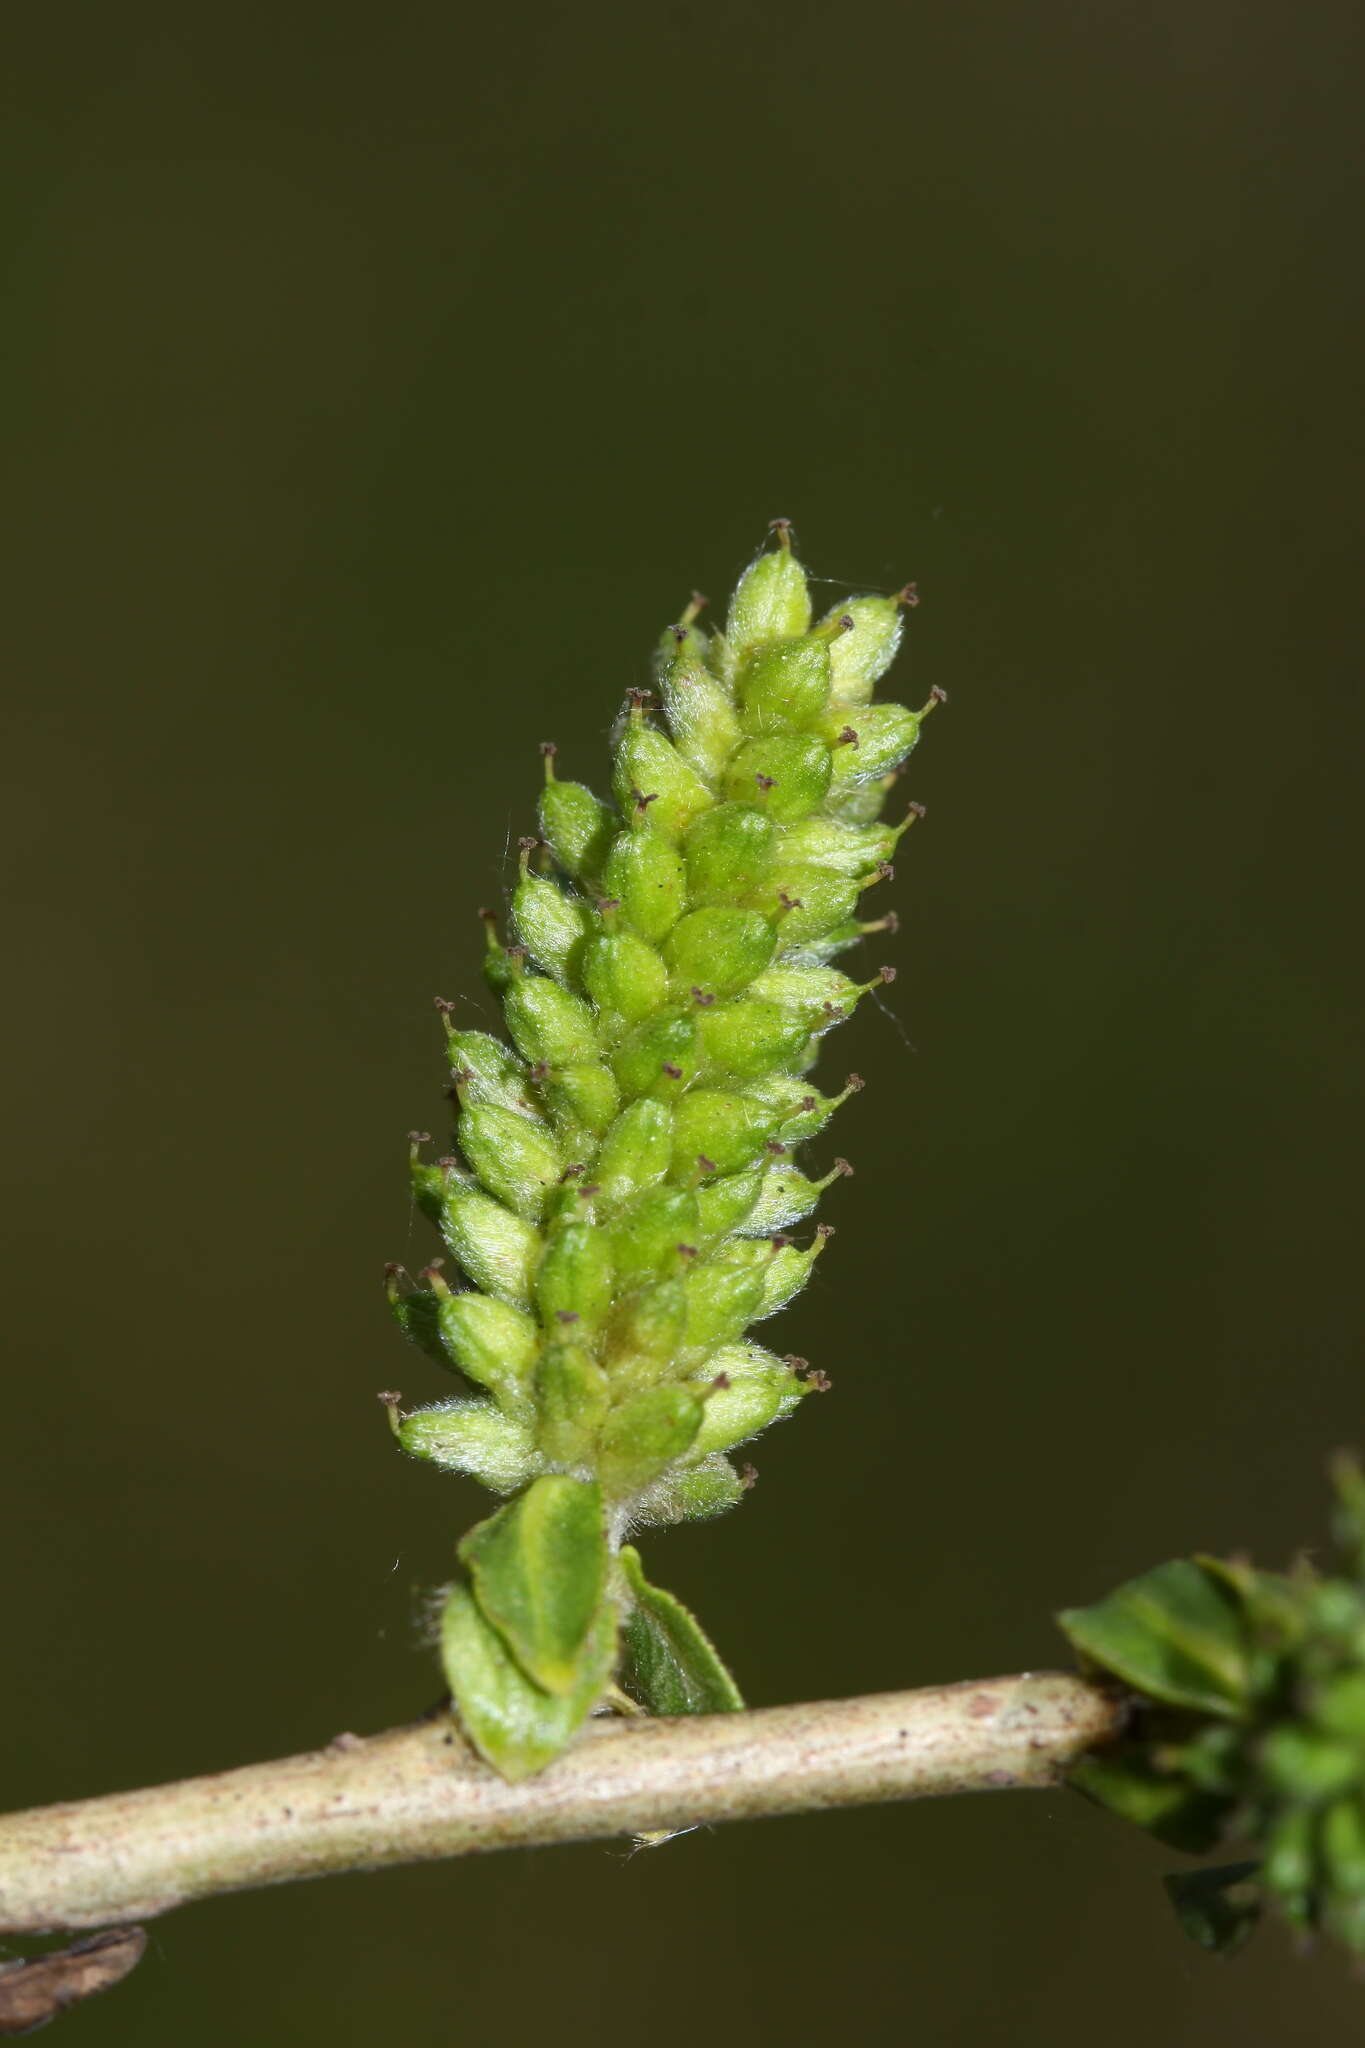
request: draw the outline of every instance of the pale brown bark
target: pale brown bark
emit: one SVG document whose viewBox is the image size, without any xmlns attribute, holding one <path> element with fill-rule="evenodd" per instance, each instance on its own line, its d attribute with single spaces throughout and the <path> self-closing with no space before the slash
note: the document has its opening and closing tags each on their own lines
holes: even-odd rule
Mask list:
<svg viewBox="0 0 1365 2048">
<path fill-rule="evenodd" d="M 331 1874 L 520 1846 L 643 1834 L 692 1825 L 955 1793 L 1056 1784 L 1084 1752 L 1118 1733 L 1124 1709 L 1117 1695 L 1074 1675 L 1028 1674 L 930 1689 L 687 1719 L 593 1720 L 572 1749 L 537 1777 L 511 1786 L 478 1760 L 445 1715 L 368 1738 L 341 1736 L 321 1750 L 188 1781 L 0 1817 L 0 1934 L 88 1928 L 145 1919 L 214 1894 Z"/>
</svg>

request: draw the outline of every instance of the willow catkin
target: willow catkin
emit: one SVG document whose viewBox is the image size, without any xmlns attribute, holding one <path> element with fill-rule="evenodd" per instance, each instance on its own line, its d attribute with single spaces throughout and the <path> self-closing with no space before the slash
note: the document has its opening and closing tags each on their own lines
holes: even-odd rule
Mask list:
<svg viewBox="0 0 1365 2048">
<path fill-rule="evenodd" d="M 824 1039 L 893 968 L 858 979 L 830 964 L 868 934 L 895 930 L 895 916 L 864 917 L 861 899 L 891 878 L 891 858 L 919 806 L 884 824 L 882 806 L 939 692 L 919 711 L 871 699 L 896 652 L 912 592 L 850 598 L 813 626 L 808 584 L 785 522 L 739 581 L 723 633 L 705 633 L 694 601 L 657 650 L 654 688 L 632 690 L 613 751 L 611 802 L 558 775 L 556 747 L 546 744 L 538 837 L 522 840 L 509 946 L 488 916 L 487 977 L 500 999 L 509 1044 L 446 1019 L 459 1153 L 429 1162 L 413 1142 L 413 1188 L 464 1281 L 433 1264 L 413 1287 L 393 1268 L 389 1297 L 404 1332 L 476 1391 L 392 1418 L 402 1448 L 514 1497 L 459 1546 L 465 1574 L 445 1597 L 441 1648 L 464 1728 L 487 1758 L 510 1777 L 542 1767 L 614 1684 L 655 1713 L 740 1705 L 733 1681 L 686 1609 L 647 1581 L 624 1537 L 635 1528 L 715 1515 L 739 1501 L 746 1482 L 728 1455 L 825 1383 L 799 1359 L 777 1357 L 746 1334 L 801 1292 L 830 1231 L 824 1224 L 796 1239 L 845 1161 L 806 1171 L 795 1158 L 860 1081 L 825 1094 L 807 1078 Z"/>
</svg>

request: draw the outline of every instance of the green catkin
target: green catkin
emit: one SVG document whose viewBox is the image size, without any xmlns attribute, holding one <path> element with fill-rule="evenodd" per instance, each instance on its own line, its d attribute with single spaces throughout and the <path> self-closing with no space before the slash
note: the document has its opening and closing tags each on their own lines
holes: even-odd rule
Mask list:
<svg viewBox="0 0 1365 2048">
<path fill-rule="evenodd" d="M 938 691 L 919 712 L 869 699 L 895 652 L 913 592 L 848 599 L 813 628 L 806 575 L 779 520 L 774 544 L 739 579 L 724 634 L 702 631 L 697 598 L 658 644 L 654 691 L 633 690 L 612 756 L 612 804 L 558 774 L 556 746 L 546 743 L 538 838 L 523 838 L 506 942 L 488 911 L 486 968 L 511 1044 L 456 1027 L 445 1005 L 458 1154 L 431 1162 L 412 1144 L 413 1196 L 440 1230 L 464 1291 L 432 1268 L 408 1289 L 391 1268 L 388 1295 L 404 1334 L 464 1377 L 474 1394 L 403 1415 L 387 1396 L 396 1435 L 407 1452 L 479 1479 L 510 1502 L 465 1539 L 440 1638 L 447 1676 L 465 1733 L 510 1778 L 542 1768 L 614 1682 L 648 1711 L 676 1711 L 679 1698 L 739 1703 L 732 1681 L 694 1620 L 619 1557 L 630 1528 L 711 1516 L 737 1503 L 748 1481 L 727 1455 L 826 1383 L 747 1340 L 749 1325 L 782 1309 L 804 1286 L 829 1226 L 802 1248 L 783 1234 L 806 1221 L 846 1161 L 806 1174 L 792 1156 L 861 1081 L 830 1099 L 805 1081 L 821 1041 L 891 969 L 858 980 L 827 964 L 869 932 L 895 930 L 895 916 L 859 917 L 861 895 L 884 880 L 905 825 L 880 823 L 881 807 Z"/>
<path fill-rule="evenodd" d="M 1202 1857 L 1221 1846 L 1239 1859 L 1170 1874 L 1164 1882 L 1181 1925 L 1202 1947 L 1231 1953 L 1249 1936 L 1265 1905 L 1275 1905 L 1296 1931 L 1331 1935 L 1365 1958 L 1365 1474 L 1353 1456 L 1333 1460 L 1334 1542 L 1299 1555 L 1288 1573 L 1259 1570 L 1247 1558 L 1183 1557 L 1155 1568 L 1085 1608 L 1066 1610 L 1057 1619 L 1087 1668 L 1128 1688 L 1138 1699 L 1120 1739 L 1079 1759 L 1069 1776 L 1081 1791 L 1174 1849 Z"/>
</svg>

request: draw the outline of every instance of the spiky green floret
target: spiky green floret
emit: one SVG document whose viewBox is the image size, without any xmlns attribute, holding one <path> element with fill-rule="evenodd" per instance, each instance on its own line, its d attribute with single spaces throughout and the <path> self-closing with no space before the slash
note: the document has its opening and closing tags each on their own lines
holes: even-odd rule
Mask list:
<svg viewBox="0 0 1365 2048">
<path fill-rule="evenodd" d="M 910 592 L 850 599 L 813 627 L 806 576 L 779 521 L 776 542 L 740 578 L 724 633 L 704 634 L 695 599 L 655 655 L 657 691 L 632 690 L 613 752 L 611 803 L 559 776 L 548 744 L 537 837 L 522 840 L 507 947 L 489 916 L 488 979 L 500 998 L 509 1045 L 445 1019 L 458 1119 L 453 1152 L 432 1164 L 413 1148 L 413 1193 L 468 1285 L 457 1292 L 433 1266 L 410 1291 L 391 1275 L 390 1298 L 403 1331 L 479 1391 L 394 1419 L 403 1448 L 516 1497 L 482 1529 L 502 1532 L 456 1597 L 445 1639 L 446 1666 L 466 1727 L 485 1754 L 510 1776 L 538 1767 L 563 1743 L 567 1699 L 580 1719 L 619 1617 L 631 1616 L 622 1681 L 641 1700 L 718 1696 L 714 1673 L 674 1670 L 679 1656 L 702 1657 L 698 1628 L 681 1651 L 671 1602 L 669 1645 L 640 1649 L 653 1607 L 615 1561 L 629 1527 L 712 1515 L 737 1502 L 745 1484 L 727 1454 L 792 1409 L 818 1383 L 744 1335 L 802 1289 L 829 1228 L 800 1248 L 783 1233 L 808 1219 L 845 1162 L 809 1176 L 792 1156 L 837 1106 L 804 1081 L 823 1037 L 893 970 L 854 979 L 828 964 L 868 933 L 895 929 L 895 917 L 863 918 L 862 895 L 890 878 L 890 858 L 918 805 L 899 824 L 878 823 L 883 801 L 928 712 L 869 700 L 896 650 Z M 505 1573 L 550 1493 L 579 1510 L 562 1555 L 523 1557 L 518 1568 L 556 1627 L 557 1693 L 507 1621 Z"/>
</svg>

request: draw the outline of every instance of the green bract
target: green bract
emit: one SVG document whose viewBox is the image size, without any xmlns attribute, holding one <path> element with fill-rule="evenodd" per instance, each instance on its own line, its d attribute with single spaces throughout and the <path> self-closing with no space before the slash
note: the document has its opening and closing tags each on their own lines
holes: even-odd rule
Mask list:
<svg viewBox="0 0 1365 2048">
<path fill-rule="evenodd" d="M 803 1247 L 781 1234 L 805 1222 L 846 1162 L 804 1172 L 793 1156 L 856 1086 L 830 1099 L 805 1079 L 823 1036 L 893 970 L 852 977 L 827 964 L 869 932 L 895 929 L 894 917 L 859 918 L 860 895 L 885 880 L 905 823 L 879 823 L 885 796 L 927 713 L 869 700 L 896 648 L 912 593 L 846 599 L 813 628 L 807 578 L 779 521 L 776 542 L 740 578 L 723 635 L 702 633 L 695 601 L 658 644 L 654 691 L 633 690 L 614 748 L 610 803 L 557 774 L 557 748 L 547 743 L 538 839 L 522 839 L 507 945 L 488 921 L 487 978 L 501 1001 L 506 1039 L 456 1028 L 444 1004 L 457 1121 L 448 1157 L 412 1160 L 413 1199 L 440 1230 L 464 1288 L 430 1268 L 411 1289 L 391 1270 L 389 1297 L 405 1335 L 468 1381 L 470 1393 L 390 1418 L 406 1452 L 478 1478 L 510 1500 L 459 1545 L 465 1576 L 448 1592 L 440 1636 L 446 1674 L 465 1733 L 507 1777 L 543 1768 L 602 1703 L 666 1713 L 734 1709 L 740 1695 L 699 1626 L 673 1597 L 649 1585 L 624 1539 L 631 1528 L 711 1516 L 737 1503 L 747 1482 L 727 1455 L 827 1382 L 747 1340 L 745 1331 L 798 1294 L 830 1232 L 822 1225 Z"/>
</svg>

